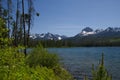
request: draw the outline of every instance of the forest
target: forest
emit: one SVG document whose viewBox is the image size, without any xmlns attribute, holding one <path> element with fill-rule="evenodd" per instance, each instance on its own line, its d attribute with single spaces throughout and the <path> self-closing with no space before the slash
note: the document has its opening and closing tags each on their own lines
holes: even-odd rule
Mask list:
<svg viewBox="0 0 120 80">
<path fill-rule="evenodd" d="M 36 40 L 30 39 L 30 42 L 29 47 L 33 47 L 38 44 L 40 43 L 45 47 L 108 47 L 106 46 L 111 47 L 116 46 L 120 46 L 120 38 L 100 38 L 86 37 L 82 37 L 84 38 L 73 39 L 75 38 L 70 39 L 72 38 L 61 40 Z"/>
</svg>

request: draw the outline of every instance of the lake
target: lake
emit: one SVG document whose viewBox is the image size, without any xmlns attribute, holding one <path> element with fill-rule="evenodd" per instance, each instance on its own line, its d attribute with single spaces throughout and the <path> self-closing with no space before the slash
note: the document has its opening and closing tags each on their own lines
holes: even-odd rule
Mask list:
<svg viewBox="0 0 120 80">
<path fill-rule="evenodd" d="M 85 74 L 86 75 L 90 78 L 91 78 L 91 71 L 92 65 L 93 63 L 96 67 L 99 63 L 99 61 L 101 58 L 102 53 L 104 53 L 104 55 L 105 67 L 106 67 L 108 72 L 111 74 L 112 74 L 113 80 L 120 80 L 120 47 L 74 47 L 72 48 L 48 48 L 48 51 L 51 52 L 58 54 L 60 57 L 60 61 L 67 70 L 78 80 L 82 80 Z"/>
</svg>

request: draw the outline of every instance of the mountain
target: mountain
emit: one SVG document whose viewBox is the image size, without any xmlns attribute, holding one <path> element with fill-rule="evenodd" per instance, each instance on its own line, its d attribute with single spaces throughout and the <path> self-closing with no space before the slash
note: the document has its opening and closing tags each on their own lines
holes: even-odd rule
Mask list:
<svg viewBox="0 0 120 80">
<path fill-rule="evenodd" d="M 120 28 L 118 27 L 114 27 L 116 28 L 109 27 L 103 30 L 104 29 L 99 29 L 93 30 L 92 28 L 88 27 L 87 27 L 83 29 L 82 28 L 81 32 L 76 35 L 72 37 L 61 36 L 61 35 L 49 33 L 48 31 L 48 33 L 36 34 L 31 34 L 30 37 L 31 39 L 44 40 L 59 40 L 68 39 L 79 40 L 79 38 L 86 38 L 87 40 L 88 36 L 90 38 L 94 38 L 92 37 L 99 38 L 97 37 L 102 38 L 106 38 L 110 37 L 108 38 L 112 37 L 110 38 L 120 37 Z"/>
<path fill-rule="evenodd" d="M 102 29 L 97 29 L 96 28 L 95 33 L 99 33 L 105 31 Z"/>
<path fill-rule="evenodd" d="M 107 37 L 112 38 L 118 37 L 119 39 L 120 35 L 120 28 L 115 27 L 117 28 L 115 28 L 109 27 L 104 30 L 98 33 L 97 32 L 95 36 L 104 37 L 109 38 Z"/>
<path fill-rule="evenodd" d="M 110 36 L 108 37 L 112 36 L 110 37 L 116 36 L 120 36 L 120 28 L 116 27 L 116 28 L 109 27 L 104 30 L 103 29 L 99 29 L 93 30 L 93 29 L 89 27 L 85 27 L 87 28 L 84 28 L 81 32 L 74 36 L 75 37 L 79 37 L 92 36 L 100 36 L 98 37 L 102 36 L 100 37 L 105 36 L 107 37 Z"/>
<path fill-rule="evenodd" d="M 94 30 L 92 28 L 88 27 L 85 28 L 81 31 L 84 32 L 82 31 L 88 32 L 92 32 Z"/>
<path fill-rule="evenodd" d="M 31 34 L 30 37 L 31 39 L 44 40 L 61 40 L 67 38 L 66 36 L 62 35 L 62 36 L 57 34 L 53 34 L 48 32 L 49 33 L 36 34 Z"/>
<path fill-rule="evenodd" d="M 95 34 L 95 33 L 92 28 L 88 27 L 85 28 L 81 31 L 82 32 L 76 35 L 77 36 L 86 36 L 90 35 Z"/>
<path fill-rule="evenodd" d="M 109 27 L 103 30 L 104 29 L 98 29 L 94 30 L 91 28 L 88 27 L 84 28 L 81 32 L 74 36 L 66 39 L 66 41 L 67 41 L 72 44 L 69 45 L 80 46 L 104 46 L 109 45 L 113 46 L 114 45 L 118 45 L 116 46 L 120 45 L 120 28 L 116 27 L 116 28 Z"/>
<path fill-rule="evenodd" d="M 44 47 L 62 47 L 71 46 L 69 47 L 76 46 L 74 47 L 79 46 L 120 46 L 120 29 L 119 27 L 113 28 L 114 27 L 109 27 L 105 29 L 99 29 L 93 30 L 92 28 L 88 27 L 87 27 L 83 29 L 82 28 L 81 32 L 76 35 L 72 37 L 61 36 L 61 35 L 49 33 L 35 34 L 31 34 L 30 37 L 32 39 L 31 42 L 32 40 L 31 44 L 33 45 L 37 45 L 39 42 L 39 40 L 42 40 L 41 43 Z"/>
</svg>

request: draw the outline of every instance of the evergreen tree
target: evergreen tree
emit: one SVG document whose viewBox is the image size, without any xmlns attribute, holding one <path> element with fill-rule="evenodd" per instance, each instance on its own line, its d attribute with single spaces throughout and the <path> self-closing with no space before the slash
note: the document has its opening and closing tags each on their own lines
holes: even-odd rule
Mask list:
<svg viewBox="0 0 120 80">
<path fill-rule="evenodd" d="M 91 80 L 112 80 L 112 78 L 108 73 L 104 66 L 104 54 L 102 54 L 102 58 L 99 65 L 97 70 L 94 69 L 94 64 L 92 67 L 92 71 L 93 79 Z"/>
</svg>

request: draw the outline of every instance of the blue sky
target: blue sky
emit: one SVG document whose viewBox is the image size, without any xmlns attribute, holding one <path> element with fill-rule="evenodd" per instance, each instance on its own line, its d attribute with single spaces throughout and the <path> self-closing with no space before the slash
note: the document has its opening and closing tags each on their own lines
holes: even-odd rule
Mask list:
<svg viewBox="0 0 120 80">
<path fill-rule="evenodd" d="M 120 27 L 120 0 L 35 0 L 34 4 L 36 9 L 36 11 L 40 13 L 40 16 L 35 18 L 34 25 L 32 29 L 31 28 L 31 33 L 44 33 L 49 32 L 64 35 L 69 36 L 73 36 L 80 32 L 83 28 L 88 27 L 90 27 L 94 29 L 104 29 L 108 27 Z"/>
</svg>

